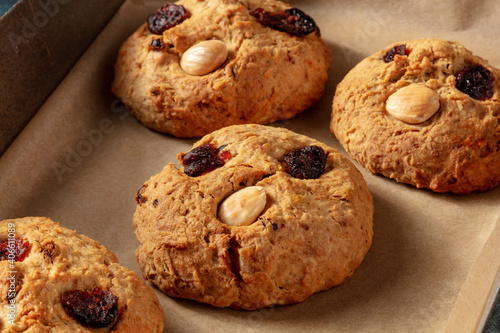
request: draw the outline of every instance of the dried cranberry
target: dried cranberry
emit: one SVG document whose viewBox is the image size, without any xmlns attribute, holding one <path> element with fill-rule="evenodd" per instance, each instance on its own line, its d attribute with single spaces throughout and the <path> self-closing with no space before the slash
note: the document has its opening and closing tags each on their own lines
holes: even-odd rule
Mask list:
<svg viewBox="0 0 500 333">
<path fill-rule="evenodd" d="M 268 12 L 261 8 L 257 8 L 251 14 L 262 24 L 276 30 L 286 32 L 294 36 L 301 37 L 309 34 L 315 31 L 317 28 L 315 21 L 309 16 L 299 9 L 295 8 L 287 9 L 280 13 L 274 13 Z"/>
<path fill-rule="evenodd" d="M 154 38 L 151 42 L 149 47 L 153 50 L 159 50 L 163 49 L 165 45 L 164 44 L 161 38 Z"/>
<path fill-rule="evenodd" d="M 22 261 L 26 258 L 28 254 L 30 249 L 30 245 L 28 241 L 23 242 L 21 239 L 16 238 L 15 240 L 9 240 L 4 242 L 0 244 L 0 260 L 13 260 L 18 262 Z"/>
<path fill-rule="evenodd" d="M 67 314 L 78 321 L 84 326 L 94 328 L 105 327 L 109 325 L 115 320 L 118 310 L 118 298 L 109 291 L 104 291 L 98 287 L 94 287 L 92 292 L 77 290 L 68 291 L 64 293 L 61 299 L 61 303 Z"/>
<path fill-rule="evenodd" d="M 147 22 L 149 31 L 155 34 L 161 34 L 165 31 L 179 24 L 184 21 L 188 17 L 188 13 L 182 5 L 171 4 L 167 4 L 157 10 L 152 14 L 148 17 Z"/>
<path fill-rule="evenodd" d="M 400 44 L 402 45 L 393 46 L 395 47 L 391 48 L 385 56 L 383 60 L 387 63 L 391 62 L 394 60 L 394 56 L 397 55 L 409 55 L 409 50 L 406 49 L 406 45 L 404 44 Z"/>
<path fill-rule="evenodd" d="M 224 165 L 227 160 L 231 157 L 230 151 L 224 151 L 219 154 L 220 150 L 216 148 L 213 144 L 204 144 L 192 150 L 185 155 L 182 159 L 182 164 L 184 167 L 184 173 L 191 177 L 196 177 L 202 175 L 211 171 Z"/>
<path fill-rule="evenodd" d="M 485 100 L 493 96 L 493 74 L 489 70 L 478 64 L 472 64 L 464 67 L 458 74 L 456 80 L 456 85 L 457 89 L 475 99 L 480 100 Z"/>
<path fill-rule="evenodd" d="M 55 249 L 55 243 L 52 241 L 44 245 L 42 251 L 41 251 L 45 259 L 49 258 L 52 262 L 53 258 Z"/>
<path fill-rule="evenodd" d="M 320 177 L 325 170 L 326 162 L 326 153 L 321 147 L 315 146 L 308 146 L 288 153 L 284 158 L 287 171 L 294 177 L 300 179 L 315 179 Z"/>
<path fill-rule="evenodd" d="M 143 190 L 148 186 L 144 185 L 137 191 L 135 198 L 136 202 L 136 203 L 141 205 L 145 203 L 147 200 L 148 199 L 141 194 L 143 194 Z"/>
</svg>

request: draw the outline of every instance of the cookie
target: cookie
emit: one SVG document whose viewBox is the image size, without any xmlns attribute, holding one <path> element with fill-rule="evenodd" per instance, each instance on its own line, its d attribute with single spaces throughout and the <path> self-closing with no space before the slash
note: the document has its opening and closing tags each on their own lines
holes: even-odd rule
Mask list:
<svg viewBox="0 0 500 333">
<path fill-rule="evenodd" d="M 0 221 L 0 300 L 3 304 L 0 308 L 0 332 L 163 332 L 164 315 L 154 291 L 135 273 L 118 264 L 118 260 L 112 253 L 92 239 L 65 228 L 47 218 L 36 217 Z"/>
<path fill-rule="evenodd" d="M 331 59 L 331 52 L 320 36 L 320 32 L 312 18 L 300 10 L 278 1 L 268 0 L 183 0 L 172 4 L 168 4 L 155 11 L 144 24 L 122 44 L 115 66 L 115 77 L 111 90 L 143 124 L 154 130 L 180 137 L 199 137 L 228 125 L 253 123 L 262 124 L 288 119 L 305 110 L 322 97 Z"/>
<path fill-rule="evenodd" d="M 181 169 L 171 163 L 145 183 L 136 196 L 136 210 L 133 219 L 137 237 L 141 244 L 136 253 L 144 277 L 170 296 L 186 298 L 220 307 L 229 307 L 251 310 L 275 305 L 301 302 L 314 293 L 341 284 L 351 277 L 371 246 L 373 231 L 373 202 L 365 180 L 353 164 L 334 149 L 315 140 L 288 130 L 261 125 L 234 125 L 209 134 L 196 143 L 190 152 L 178 154 Z"/>
<path fill-rule="evenodd" d="M 337 87 L 333 102 L 330 129 L 350 155 L 371 172 L 392 178 L 397 181 L 438 192 L 461 194 L 492 189 L 500 185 L 500 71 L 456 42 L 436 39 L 417 39 L 393 44 L 363 60 L 351 70 Z"/>
</svg>

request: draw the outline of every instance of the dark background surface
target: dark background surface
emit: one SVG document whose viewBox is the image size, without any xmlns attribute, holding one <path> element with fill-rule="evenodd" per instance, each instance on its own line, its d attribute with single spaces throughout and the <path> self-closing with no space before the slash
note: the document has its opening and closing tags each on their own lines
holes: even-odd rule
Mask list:
<svg viewBox="0 0 500 333">
<path fill-rule="evenodd" d="M 88 0 L 84 1 L 72 0 L 0 0 L 0 41 L 0 156 L 18 135 L 96 37 L 114 14 L 124 0 Z"/>
</svg>

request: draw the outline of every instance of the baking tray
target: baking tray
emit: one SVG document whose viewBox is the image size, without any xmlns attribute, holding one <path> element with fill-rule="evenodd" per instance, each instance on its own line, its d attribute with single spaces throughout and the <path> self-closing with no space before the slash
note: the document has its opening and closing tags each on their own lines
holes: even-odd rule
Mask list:
<svg viewBox="0 0 500 333">
<path fill-rule="evenodd" d="M 481 329 L 492 301 L 500 259 L 500 189 L 463 196 L 433 193 L 371 174 L 355 163 L 367 181 L 373 195 L 375 208 L 373 246 L 352 278 L 342 285 L 314 295 L 303 303 L 248 312 L 214 307 L 187 300 L 170 298 L 155 289 L 165 312 L 165 332 L 468 332 Z M 125 3 L 7 151 L 0 159 L 0 219 L 28 216 L 46 216 L 99 241 L 118 256 L 121 264 L 140 274 L 134 253 L 138 245 L 132 224 L 132 216 L 135 210 L 134 194 L 150 176 L 159 172 L 165 164 L 176 161 L 176 153 L 190 149 L 196 139 L 180 139 L 151 131 L 140 124 L 109 91 L 118 47 L 162 2 L 132 0 Z M 443 38 L 458 41 L 496 66 L 500 66 L 500 55 L 495 36 L 500 35 L 500 26 L 496 23 L 500 13 L 495 1 L 484 1 L 477 5 L 464 1 L 374 1 L 289 1 L 294 6 L 300 8 L 314 17 L 334 57 L 324 98 L 304 113 L 291 120 L 272 124 L 315 138 L 346 154 L 328 128 L 332 100 L 336 85 L 355 64 L 365 57 L 394 42 L 423 37 Z"/>
</svg>

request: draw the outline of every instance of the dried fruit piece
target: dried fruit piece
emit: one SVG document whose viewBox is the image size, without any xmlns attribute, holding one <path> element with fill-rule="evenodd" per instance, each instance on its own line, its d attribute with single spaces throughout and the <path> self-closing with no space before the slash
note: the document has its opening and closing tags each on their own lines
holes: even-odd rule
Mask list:
<svg viewBox="0 0 500 333">
<path fill-rule="evenodd" d="M 389 97 L 386 103 L 386 111 L 396 118 L 404 122 L 412 124 L 422 123 L 434 115 L 440 108 L 439 96 L 435 91 L 422 84 L 411 84 L 400 89 Z"/>
<path fill-rule="evenodd" d="M 287 9 L 280 13 L 274 13 L 268 12 L 261 8 L 257 8 L 251 14 L 262 24 L 276 30 L 286 32 L 294 36 L 301 37 L 309 34 L 315 31 L 317 28 L 315 21 L 309 16 L 299 9 L 295 8 Z"/>
<path fill-rule="evenodd" d="M 225 163 L 231 156 L 229 152 L 223 152 L 219 154 L 220 149 L 218 149 L 212 144 L 204 144 L 189 151 L 182 159 L 182 164 L 184 167 L 184 173 L 191 177 L 196 177 L 207 173 L 211 171 L 224 165 Z"/>
<path fill-rule="evenodd" d="M 151 42 L 149 47 L 151 50 L 155 50 L 155 51 L 163 49 L 165 46 L 161 38 L 153 38 Z"/>
<path fill-rule="evenodd" d="M 228 50 L 225 43 L 219 40 L 205 40 L 207 41 L 202 41 L 194 45 L 183 53 L 181 57 L 180 64 L 181 68 L 188 74 L 201 76 L 210 73 L 218 68 L 226 61 L 228 54 Z"/>
<path fill-rule="evenodd" d="M 30 245 L 28 241 L 23 242 L 21 239 L 16 238 L 11 240 L 6 241 L 0 244 L 0 260 L 12 260 L 20 262 L 24 260 L 29 253 Z"/>
<path fill-rule="evenodd" d="M 61 300 L 62 305 L 67 314 L 79 322 L 84 326 L 94 328 L 105 327 L 111 324 L 115 319 L 118 312 L 118 298 L 109 291 L 104 291 L 98 287 L 94 287 L 92 292 L 77 290 L 68 291 L 63 294 Z"/>
<path fill-rule="evenodd" d="M 148 28 L 151 33 L 156 34 L 162 34 L 166 30 L 171 28 L 179 24 L 184 21 L 188 17 L 188 13 L 182 5 L 171 4 L 167 4 L 157 10 L 152 14 L 148 16 L 147 22 Z"/>
<path fill-rule="evenodd" d="M 288 153 L 284 158 L 287 172 L 291 174 L 294 177 L 300 179 L 315 179 L 320 177 L 325 170 L 326 162 L 326 153 L 321 147 L 315 146 L 308 146 Z"/>
<path fill-rule="evenodd" d="M 52 263 L 52 261 L 54 257 L 54 252 L 56 248 L 55 243 L 54 244 L 53 240 L 42 246 L 42 252 L 45 259 L 49 259 Z"/>
<path fill-rule="evenodd" d="M 219 209 L 218 218 L 224 223 L 230 226 L 244 226 L 249 225 L 255 221 L 265 207 L 267 199 L 266 193 L 263 187 L 259 186 L 251 186 L 240 190 L 227 197 L 222 203 Z"/>
<path fill-rule="evenodd" d="M 479 100 L 485 100 L 493 96 L 493 74 L 489 70 L 478 64 L 471 64 L 461 69 L 457 76 L 456 81 L 456 85 L 457 89 L 464 93 L 468 94 L 470 97 Z"/>
<path fill-rule="evenodd" d="M 409 50 L 406 49 L 406 45 L 405 44 L 401 44 L 401 45 L 394 46 L 394 47 L 390 49 L 383 59 L 386 63 L 392 62 L 394 60 L 394 56 L 397 55 L 409 55 Z"/>
<path fill-rule="evenodd" d="M 142 197 L 143 190 L 148 186 L 144 185 L 137 191 L 135 198 L 136 202 L 136 203 L 140 205 L 144 204 L 147 200 L 147 198 L 143 196 Z"/>
</svg>

